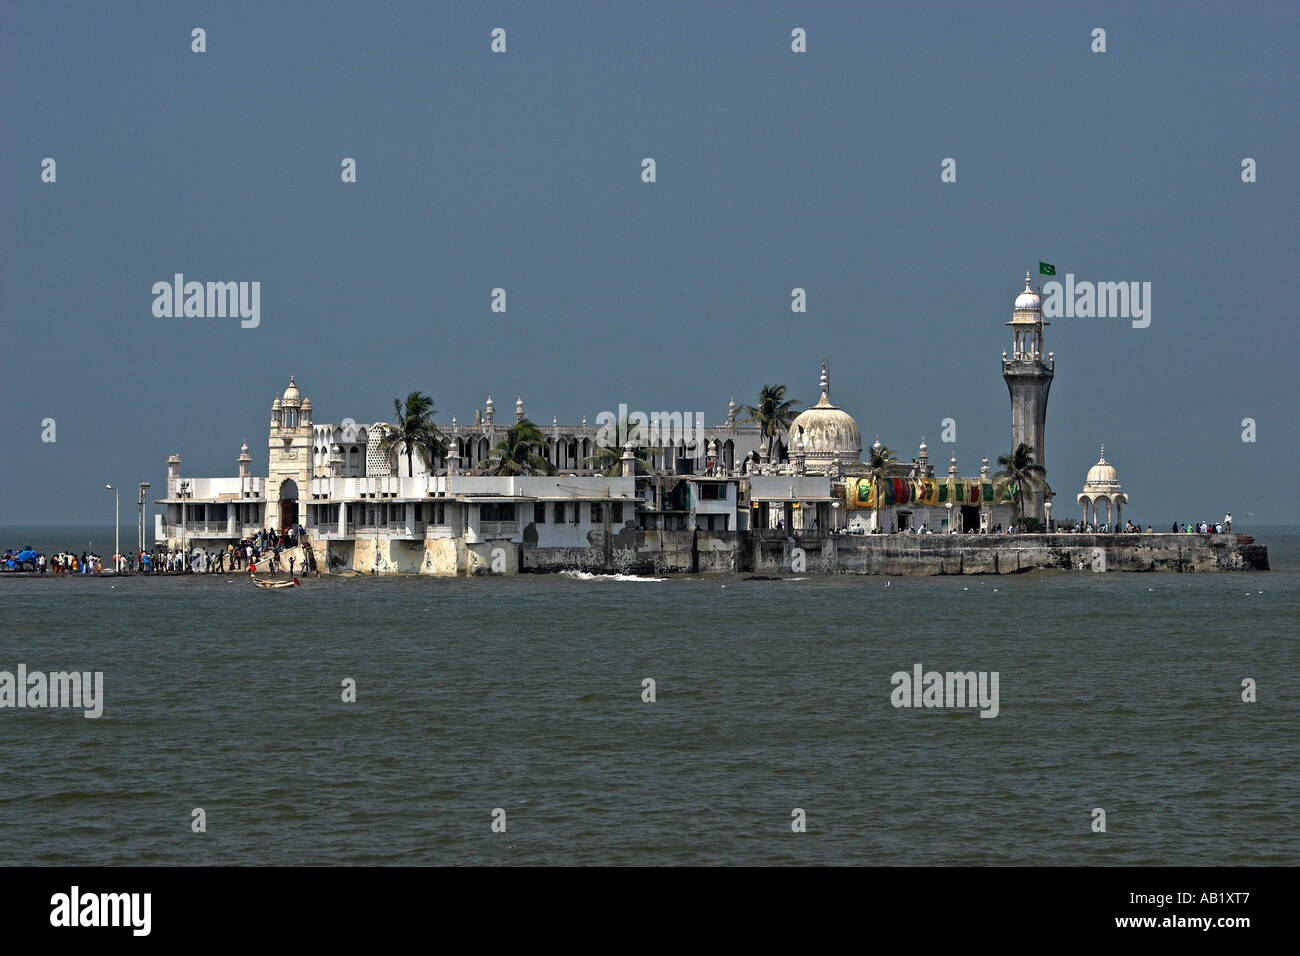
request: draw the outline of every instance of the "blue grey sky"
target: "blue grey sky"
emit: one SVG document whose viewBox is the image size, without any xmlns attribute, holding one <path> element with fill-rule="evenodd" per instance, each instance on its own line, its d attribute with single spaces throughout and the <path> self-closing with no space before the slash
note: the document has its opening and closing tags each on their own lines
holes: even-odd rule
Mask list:
<svg viewBox="0 0 1300 956">
<path fill-rule="evenodd" d="M 1087 281 L 1151 281 L 1151 326 L 1137 330 L 1125 319 L 1059 318 L 1046 334 L 1057 364 L 1047 417 L 1047 467 L 1065 516 L 1102 441 L 1132 500 L 1125 516 L 1159 525 L 1234 512 L 1239 522 L 1295 522 L 1288 489 L 1298 469 L 1296 282 L 1297 8 L 1294 4 L 695 3 L 12 3 L 0 7 L 0 300 L 6 477 L 0 524 L 101 522 L 112 513 L 103 484 L 163 483 L 167 454 L 180 452 L 186 475 L 232 474 L 242 438 L 264 474 L 270 402 L 293 373 L 321 421 L 382 419 L 411 388 L 431 393 L 444 420 L 470 421 L 489 393 L 506 421 L 520 392 L 534 421 L 575 421 L 607 409 L 703 411 L 710 425 L 771 382 L 815 403 L 820 359 L 830 357 L 833 400 L 907 459 L 925 434 L 933 458 L 947 461 L 940 420 L 954 417 L 962 472 L 1009 449 L 1009 400 L 999 369 L 1013 299 L 1041 258 Z M 187 279 L 261 282 L 261 325 L 242 329 L 237 319 L 155 318 L 151 287 L 180 271 Z M 792 288 L 807 289 L 807 314 L 790 312 Z M 357 183 L 340 182 L 342 158 L 357 159 Z M 191 28 L 206 29 L 207 53 L 191 53 Z M 489 311 L 494 287 L 507 290 L 507 313 Z M 641 182 L 642 157 L 656 159 L 657 183 Z M 507 53 L 489 51 L 494 27 L 506 29 Z M 939 181 L 943 158 L 957 160 L 957 182 Z M 1242 158 L 1256 159 L 1258 182 L 1242 183 Z M 793 28 L 807 30 L 807 53 L 791 52 Z M 41 182 L 43 158 L 57 160 L 57 183 Z M 57 442 L 41 442 L 43 418 L 56 419 Z M 1091 52 L 1093 28 L 1106 29 L 1106 53 Z M 1257 442 L 1242 442 L 1242 419 L 1256 420 Z"/>
</svg>

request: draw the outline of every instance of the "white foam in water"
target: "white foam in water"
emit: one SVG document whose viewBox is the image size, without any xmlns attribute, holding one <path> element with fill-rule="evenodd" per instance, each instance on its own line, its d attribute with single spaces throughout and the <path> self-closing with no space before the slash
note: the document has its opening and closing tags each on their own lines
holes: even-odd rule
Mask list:
<svg viewBox="0 0 1300 956">
<path fill-rule="evenodd" d="M 580 571 L 564 570 L 559 574 L 578 580 L 597 580 L 631 582 L 660 582 L 668 580 L 667 578 L 617 574 L 594 574 Z"/>
</svg>

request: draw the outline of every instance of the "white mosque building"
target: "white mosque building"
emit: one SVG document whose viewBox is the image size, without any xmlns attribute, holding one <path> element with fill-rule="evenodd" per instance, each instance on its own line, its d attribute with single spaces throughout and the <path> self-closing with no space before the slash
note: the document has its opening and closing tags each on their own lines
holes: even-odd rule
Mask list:
<svg viewBox="0 0 1300 956">
<path fill-rule="evenodd" d="M 507 477 L 481 473 L 510 425 L 499 423 L 491 396 L 468 424 L 453 418 L 441 426 L 448 454 L 427 461 L 417 454 L 408 474 L 404 449 L 381 450 L 387 423 L 315 422 L 312 403 L 292 377 L 270 405 L 267 473 L 254 476 L 247 444 L 242 445 L 234 477 L 183 477 L 178 453 L 168 459 L 167 493 L 155 526 L 156 543 L 218 549 L 268 529 L 302 528 L 312 540 L 327 544 L 331 565 L 462 574 L 503 546 L 550 549 L 603 547 L 619 535 L 678 532 L 722 533 L 786 530 L 792 532 L 976 532 L 1012 524 L 1014 504 L 998 493 L 985 456 L 977 475 L 960 476 L 954 454 L 944 475 L 936 476 L 923 438 L 915 458 L 892 465 L 887 483 L 867 494 L 861 428 L 850 413 L 832 403 L 828 363 L 822 362 L 818 401 L 795 416 L 787 431 L 767 447 L 757 425 L 741 422 L 733 398 L 722 423 L 642 451 L 652 475 L 638 475 L 636 448 L 623 446 L 618 475 L 603 475 L 594 465 L 603 431 L 590 423 L 538 425 L 545 438 L 540 452 L 555 474 Z M 1002 362 L 1012 402 L 1012 447 L 1023 440 L 1043 462 L 1047 392 L 1054 372 L 1054 355 L 1043 353 L 1041 298 L 1026 282 L 1013 310 L 1013 353 Z M 1078 497 L 1086 516 L 1115 508 L 1115 525 L 1127 498 L 1103 454 Z M 1026 514 L 1050 516 L 1050 499 L 1039 495 L 1027 504 Z M 513 421 L 525 420 L 523 398 L 516 397 Z"/>
</svg>

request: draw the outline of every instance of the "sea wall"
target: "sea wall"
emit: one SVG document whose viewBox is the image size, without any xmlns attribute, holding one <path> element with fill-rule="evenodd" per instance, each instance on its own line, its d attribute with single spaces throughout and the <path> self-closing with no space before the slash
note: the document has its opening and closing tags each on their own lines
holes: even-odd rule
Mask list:
<svg viewBox="0 0 1300 956">
<path fill-rule="evenodd" d="M 518 546 L 520 571 L 541 573 L 573 570 L 594 573 L 636 573 L 637 555 L 639 544 L 638 532 L 629 525 L 608 530 L 594 529 L 587 532 L 583 541 L 563 546 L 539 546 L 535 525 L 530 525 L 524 529 L 523 544 Z"/>
<path fill-rule="evenodd" d="M 1098 571 L 1192 572 L 1268 570 L 1267 550 L 1245 535 L 1153 534 L 900 535 L 839 536 L 822 533 L 807 533 L 790 536 L 783 532 L 751 532 L 746 570 L 761 574 L 817 573 L 826 574 L 1010 574 L 1039 569 Z"/>
<path fill-rule="evenodd" d="M 415 573 L 443 576 L 558 572 L 563 571 L 657 575 L 688 573 L 783 575 L 794 574 L 870 574 L 899 575 L 1012 574 L 1042 569 L 1097 572 L 1125 571 L 1193 573 L 1268 569 L 1267 549 L 1246 535 L 1152 534 L 898 535 L 834 535 L 824 532 L 640 531 L 624 528 L 615 533 L 590 531 L 585 546 L 540 547 L 526 535 L 523 544 L 500 539 L 467 545 L 462 538 L 398 539 L 373 538 L 319 543 L 326 556 L 322 572 Z"/>
</svg>

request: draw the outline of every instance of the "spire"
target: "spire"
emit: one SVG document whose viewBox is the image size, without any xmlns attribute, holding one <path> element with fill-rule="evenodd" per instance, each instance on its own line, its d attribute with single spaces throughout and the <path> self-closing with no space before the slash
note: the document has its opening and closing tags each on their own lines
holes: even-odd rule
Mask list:
<svg viewBox="0 0 1300 956">
<path fill-rule="evenodd" d="M 829 376 L 828 363 L 827 359 L 822 359 L 820 383 L 821 398 L 819 404 L 826 405 L 830 404 L 829 395 Z"/>
<path fill-rule="evenodd" d="M 1104 441 L 1100 447 L 1100 453 L 1099 464 L 1105 464 L 1104 449 Z"/>
<path fill-rule="evenodd" d="M 1031 273 L 1027 269 L 1025 280 L 1025 291 L 1032 291 L 1031 286 Z"/>
<path fill-rule="evenodd" d="M 517 396 L 515 407 L 515 420 L 517 424 L 522 421 L 524 417 L 524 412 L 522 398 L 521 394 Z"/>
</svg>

